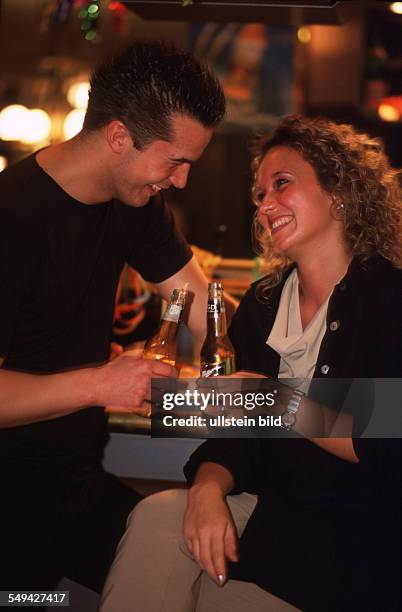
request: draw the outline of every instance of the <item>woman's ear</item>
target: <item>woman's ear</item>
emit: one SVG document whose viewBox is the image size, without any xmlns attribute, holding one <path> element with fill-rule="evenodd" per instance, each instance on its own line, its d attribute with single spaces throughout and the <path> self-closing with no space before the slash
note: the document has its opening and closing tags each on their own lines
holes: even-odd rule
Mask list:
<svg viewBox="0 0 402 612">
<path fill-rule="evenodd" d="M 345 210 L 345 206 L 344 204 L 338 196 L 331 196 L 331 209 L 333 217 L 337 220 L 340 220 L 343 216 Z"/>
</svg>

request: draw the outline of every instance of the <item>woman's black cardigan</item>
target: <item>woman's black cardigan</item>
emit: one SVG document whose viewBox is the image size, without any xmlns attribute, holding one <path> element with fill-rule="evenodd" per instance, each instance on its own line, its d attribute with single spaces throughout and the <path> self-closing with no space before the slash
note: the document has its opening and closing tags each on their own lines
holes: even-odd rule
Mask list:
<svg viewBox="0 0 402 612">
<path fill-rule="evenodd" d="M 258 494 L 258 502 L 240 541 L 240 562 L 230 566 L 230 578 L 250 581 L 307 612 L 358 612 L 399 611 L 400 557 L 400 439 L 353 439 L 359 463 L 353 464 L 337 458 L 305 439 L 209 439 L 195 451 L 184 469 L 190 484 L 201 461 L 212 461 L 227 467 L 235 479 L 235 492 L 250 491 Z M 327 329 L 320 347 L 314 378 L 400 378 L 402 374 L 402 272 L 377 255 L 364 263 L 354 260 L 344 278 L 335 288 L 328 305 Z M 230 335 L 236 350 L 238 368 L 264 373 L 275 378 L 278 374 L 280 356 L 265 343 L 275 319 L 286 274 L 281 283 L 270 291 L 268 302 L 259 300 L 256 294 L 257 282 L 252 285 L 242 300 L 230 328 Z M 397 414 L 402 418 L 402 399 L 394 398 L 401 408 Z"/>
</svg>

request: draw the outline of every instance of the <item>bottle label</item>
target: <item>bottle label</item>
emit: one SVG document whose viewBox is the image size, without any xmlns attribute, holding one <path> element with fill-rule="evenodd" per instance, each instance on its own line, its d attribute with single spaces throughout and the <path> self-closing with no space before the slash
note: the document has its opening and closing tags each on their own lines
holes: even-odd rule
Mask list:
<svg viewBox="0 0 402 612">
<path fill-rule="evenodd" d="M 207 309 L 208 314 L 217 315 L 219 315 L 225 311 L 224 303 L 219 301 L 210 302 L 209 300 L 208 304 Z"/>
<path fill-rule="evenodd" d="M 201 377 L 204 378 L 212 376 L 217 376 L 226 374 L 225 373 L 225 365 L 224 363 L 220 363 L 218 364 L 212 365 L 201 372 Z"/>
<path fill-rule="evenodd" d="M 172 304 L 171 304 L 164 315 L 163 318 L 165 320 L 177 323 L 179 320 L 181 312 L 182 309 L 180 305 Z"/>
</svg>

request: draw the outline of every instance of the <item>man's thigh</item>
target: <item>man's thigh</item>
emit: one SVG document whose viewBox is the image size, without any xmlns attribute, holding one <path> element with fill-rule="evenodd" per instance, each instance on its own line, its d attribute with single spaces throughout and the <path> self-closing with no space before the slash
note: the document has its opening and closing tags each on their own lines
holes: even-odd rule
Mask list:
<svg viewBox="0 0 402 612">
<path fill-rule="evenodd" d="M 57 507 L 53 505 L 53 499 L 36 498 L 31 495 L 25 496 L 10 495 L 4 501 L 0 514 L 0 590 L 51 590 L 57 583 L 61 575 L 61 563 L 63 547 L 63 520 L 58 516 Z"/>
<path fill-rule="evenodd" d="M 105 472 L 102 476 L 103 482 L 98 496 L 92 501 L 89 509 L 77 517 L 71 522 L 68 532 L 68 549 L 63 565 L 63 575 L 97 592 L 101 591 L 108 571 L 112 563 L 117 546 L 126 529 L 127 518 L 135 505 L 141 500 L 141 496 L 121 483 L 117 478 Z"/>
</svg>

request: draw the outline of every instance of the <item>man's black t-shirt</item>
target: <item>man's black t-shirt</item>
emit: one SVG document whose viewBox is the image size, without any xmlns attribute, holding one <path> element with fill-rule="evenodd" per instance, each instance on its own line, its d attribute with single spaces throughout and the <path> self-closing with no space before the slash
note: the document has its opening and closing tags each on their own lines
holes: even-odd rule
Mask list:
<svg viewBox="0 0 402 612">
<path fill-rule="evenodd" d="M 83 204 L 69 196 L 37 163 L 34 155 L 2 172 L 0 177 L 0 356 L 5 357 L 4 368 L 42 374 L 102 363 L 108 359 L 115 295 L 120 272 L 126 261 L 137 270 L 149 282 L 161 282 L 181 269 L 191 259 L 191 251 L 175 228 L 171 214 L 160 197 L 152 198 L 147 206 L 135 208 L 113 201 L 92 205 Z M 53 457 L 92 457 L 99 454 L 105 437 L 105 417 L 101 408 L 93 407 L 61 418 L 19 427 L 0 430 L 0 446 L 7 455 Z"/>
</svg>

